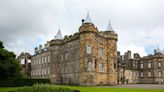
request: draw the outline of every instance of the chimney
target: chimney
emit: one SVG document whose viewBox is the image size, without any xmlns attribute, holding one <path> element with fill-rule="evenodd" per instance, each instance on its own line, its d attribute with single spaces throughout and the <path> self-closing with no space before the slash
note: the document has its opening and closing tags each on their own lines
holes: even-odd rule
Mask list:
<svg viewBox="0 0 164 92">
<path fill-rule="evenodd" d="M 42 45 L 39 45 L 39 53 L 41 53 L 42 47 Z"/>
<path fill-rule="evenodd" d="M 38 47 L 35 47 L 35 54 L 39 53 L 38 52 Z"/>
<path fill-rule="evenodd" d="M 134 59 L 139 59 L 140 57 L 139 53 L 134 53 Z"/>
<path fill-rule="evenodd" d="M 127 59 L 131 59 L 131 51 L 128 50 L 127 53 Z"/>
<path fill-rule="evenodd" d="M 117 51 L 117 57 L 120 57 L 120 51 Z"/>
<path fill-rule="evenodd" d="M 129 59 L 127 57 L 127 52 L 125 52 L 123 56 L 124 56 L 124 60 L 125 60 Z"/>
</svg>

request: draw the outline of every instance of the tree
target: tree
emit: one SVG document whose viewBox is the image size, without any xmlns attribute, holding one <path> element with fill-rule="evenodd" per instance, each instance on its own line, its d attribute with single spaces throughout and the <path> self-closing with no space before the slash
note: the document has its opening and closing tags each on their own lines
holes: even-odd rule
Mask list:
<svg viewBox="0 0 164 92">
<path fill-rule="evenodd" d="M 4 48 L 3 44 L 0 40 L 0 48 Z"/>
<path fill-rule="evenodd" d="M 18 61 L 17 62 L 16 55 L 14 53 L 9 51 L 5 49 L 2 42 L 0 40 L 0 79 L 11 79 L 20 78 L 22 76 L 21 73 L 21 68 Z"/>
</svg>

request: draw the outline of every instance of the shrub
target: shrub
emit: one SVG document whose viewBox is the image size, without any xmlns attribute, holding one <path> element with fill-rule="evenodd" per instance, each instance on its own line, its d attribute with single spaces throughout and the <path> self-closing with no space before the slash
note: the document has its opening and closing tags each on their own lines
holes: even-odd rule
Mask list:
<svg viewBox="0 0 164 92">
<path fill-rule="evenodd" d="M 18 89 L 14 92 L 73 92 L 73 90 L 72 90 L 68 87 L 61 87 L 47 84 L 36 84 L 30 87 L 28 86 L 21 88 Z"/>
</svg>

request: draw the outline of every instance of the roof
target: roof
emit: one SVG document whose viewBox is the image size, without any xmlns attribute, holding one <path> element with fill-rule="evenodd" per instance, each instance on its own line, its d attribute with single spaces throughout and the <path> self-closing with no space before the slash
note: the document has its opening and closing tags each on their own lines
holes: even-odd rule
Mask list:
<svg viewBox="0 0 164 92">
<path fill-rule="evenodd" d="M 92 23 L 92 21 L 88 12 L 87 15 L 84 21 L 84 23 Z"/>
<path fill-rule="evenodd" d="M 55 39 L 60 39 L 58 40 L 63 39 L 63 37 L 61 33 L 60 28 L 59 28 L 58 32 L 55 37 Z"/>
<path fill-rule="evenodd" d="M 110 20 L 107 26 L 106 31 L 113 31 L 113 29 L 111 25 Z"/>
</svg>

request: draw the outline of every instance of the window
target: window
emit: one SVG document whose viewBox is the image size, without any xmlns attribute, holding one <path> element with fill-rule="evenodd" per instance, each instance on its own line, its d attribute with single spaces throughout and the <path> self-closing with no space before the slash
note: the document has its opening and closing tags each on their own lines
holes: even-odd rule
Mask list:
<svg viewBox="0 0 164 92">
<path fill-rule="evenodd" d="M 92 47 L 88 45 L 86 47 L 87 50 L 87 54 L 91 54 L 92 52 Z"/>
<path fill-rule="evenodd" d="M 21 59 L 21 64 L 25 64 L 25 59 Z"/>
<path fill-rule="evenodd" d="M 160 70 L 158 73 L 159 78 L 160 77 L 162 77 L 162 72 Z"/>
<path fill-rule="evenodd" d="M 143 77 L 144 76 L 142 71 L 140 74 L 140 77 Z"/>
<path fill-rule="evenodd" d="M 37 75 L 41 75 L 41 70 L 37 70 L 39 71 L 39 74 Z"/>
<path fill-rule="evenodd" d="M 151 68 L 151 62 L 148 62 L 148 68 Z"/>
<path fill-rule="evenodd" d="M 104 53 L 104 49 L 102 48 L 100 48 L 100 57 L 103 57 Z"/>
<path fill-rule="evenodd" d="M 161 62 L 159 62 L 158 65 L 159 68 L 161 68 Z"/>
<path fill-rule="evenodd" d="M 36 59 L 35 64 L 36 66 L 38 63 L 38 59 Z"/>
<path fill-rule="evenodd" d="M 68 57 L 68 53 L 65 54 L 65 58 L 67 61 Z"/>
<path fill-rule="evenodd" d="M 42 58 L 39 59 L 39 64 L 41 64 L 42 60 Z"/>
<path fill-rule="evenodd" d="M 151 72 L 148 72 L 148 77 L 151 77 Z"/>
<path fill-rule="evenodd" d="M 42 64 L 44 64 L 44 57 L 42 57 Z"/>
<path fill-rule="evenodd" d="M 133 76 L 136 76 L 136 72 L 133 72 Z"/>
<path fill-rule="evenodd" d="M 141 69 L 143 69 L 143 64 L 141 64 Z"/>
<path fill-rule="evenodd" d="M 48 62 L 50 62 L 50 56 L 48 56 Z"/>
<path fill-rule="evenodd" d="M 48 74 L 50 74 L 50 68 L 48 68 L 47 73 Z"/>
<path fill-rule="evenodd" d="M 45 63 L 47 63 L 47 56 L 45 56 L 44 59 Z"/>
<path fill-rule="evenodd" d="M 65 73 L 68 73 L 68 68 L 66 64 L 65 67 Z"/>
<path fill-rule="evenodd" d="M 99 66 L 99 72 L 104 72 L 104 67 L 103 63 L 100 63 Z"/>
</svg>

